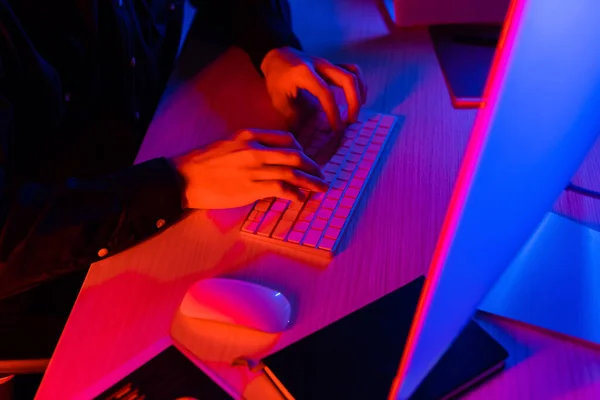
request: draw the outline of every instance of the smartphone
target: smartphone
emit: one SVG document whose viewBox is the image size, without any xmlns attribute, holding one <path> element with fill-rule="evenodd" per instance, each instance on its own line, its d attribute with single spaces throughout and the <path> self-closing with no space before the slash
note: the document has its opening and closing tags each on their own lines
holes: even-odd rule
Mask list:
<svg viewBox="0 0 600 400">
<path fill-rule="evenodd" d="M 119 400 L 200 400 L 208 399 L 217 400 L 227 400 L 238 399 L 242 397 L 237 394 L 221 379 L 206 366 L 188 354 L 186 350 L 177 346 L 169 340 L 162 340 L 140 354 L 125 365 L 111 373 L 95 385 L 79 395 L 76 399 Z"/>
</svg>

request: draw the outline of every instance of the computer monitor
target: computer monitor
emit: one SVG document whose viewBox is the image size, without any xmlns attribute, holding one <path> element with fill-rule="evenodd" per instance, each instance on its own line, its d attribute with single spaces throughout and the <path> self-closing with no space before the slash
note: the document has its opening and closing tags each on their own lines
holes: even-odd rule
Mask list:
<svg viewBox="0 0 600 400">
<path fill-rule="evenodd" d="M 389 399 L 408 399 L 471 318 L 478 305 L 506 269 L 569 182 L 600 133 L 600 29 L 600 1 L 590 0 L 513 0 L 505 25 L 490 77 L 486 86 L 485 104 L 478 114 L 448 209 L 398 373 Z"/>
</svg>

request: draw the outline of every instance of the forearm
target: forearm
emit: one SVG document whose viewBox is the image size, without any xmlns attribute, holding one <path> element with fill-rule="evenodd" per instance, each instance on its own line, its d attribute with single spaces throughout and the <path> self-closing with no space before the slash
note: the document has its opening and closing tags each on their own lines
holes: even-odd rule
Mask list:
<svg viewBox="0 0 600 400">
<path fill-rule="evenodd" d="M 93 262 L 124 250 L 164 229 L 181 215 L 181 189 L 178 175 L 165 159 L 157 159 L 125 169 L 117 173 L 90 180 L 71 180 L 52 185 L 24 181 L 23 176 L 38 176 L 23 173 L 23 168 L 40 161 L 35 155 L 37 151 L 49 151 L 44 140 L 51 142 L 52 134 L 38 135 L 40 128 L 50 132 L 59 132 L 62 119 L 62 86 L 58 73 L 35 49 L 6 0 L 0 1 L 0 299 L 65 273 L 86 268 Z M 55 166 L 41 164 L 42 168 L 51 168 Z"/>
</svg>

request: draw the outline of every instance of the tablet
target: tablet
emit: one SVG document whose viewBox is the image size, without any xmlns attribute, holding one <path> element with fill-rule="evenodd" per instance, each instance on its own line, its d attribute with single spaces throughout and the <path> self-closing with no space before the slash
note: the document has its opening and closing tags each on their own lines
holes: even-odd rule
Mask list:
<svg viewBox="0 0 600 400">
<path fill-rule="evenodd" d="M 420 278 L 331 324 L 319 331 L 265 358 L 262 363 L 264 371 L 287 399 L 306 400 L 342 400 L 387 399 L 393 380 L 396 375 L 424 280 Z M 440 399 L 452 397 L 467 390 L 502 368 L 508 353 L 475 322 L 471 322 L 465 329 L 415 393 L 413 399 Z"/>
</svg>

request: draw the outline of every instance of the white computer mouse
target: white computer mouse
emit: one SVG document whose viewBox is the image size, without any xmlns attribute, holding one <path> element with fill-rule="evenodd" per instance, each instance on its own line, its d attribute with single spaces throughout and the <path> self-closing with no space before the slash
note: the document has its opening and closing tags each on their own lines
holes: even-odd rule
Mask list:
<svg viewBox="0 0 600 400">
<path fill-rule="evenodd" d="M 256 284 L 233 279 L 219 278 L 212 278 L 196 282 L 187 292 L 180 306 L 180 312 L 187 317 L 208 320 L 241 326 L 265 332 L 274 333 L 280 332 L 286 329 L 290 323 L 291 311 L 291 305 L 283 294 L 275 290 Z"/>
</svg>

